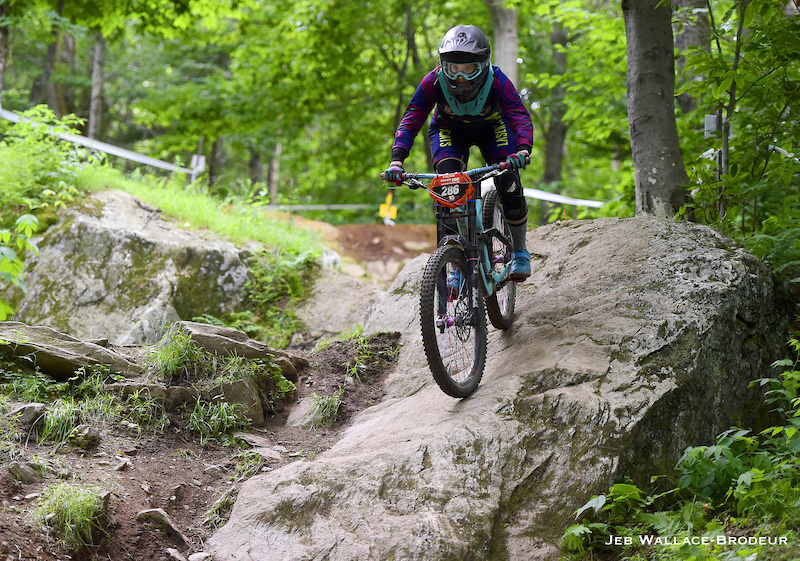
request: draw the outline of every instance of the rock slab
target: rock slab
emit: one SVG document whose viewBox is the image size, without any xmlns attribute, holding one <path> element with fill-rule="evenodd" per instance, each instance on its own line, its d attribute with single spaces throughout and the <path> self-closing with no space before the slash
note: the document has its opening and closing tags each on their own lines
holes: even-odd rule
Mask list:
<svg viewBox="0 0 800 561">
<path fill-rule="evenodd" d="M 519 287 L 516 323 L 506 332 L 489 331 L 489 354 L 483 381 L 473 397 L 458 401 L 445 396 L 434 384 L 424 362 L 416 316 L 418 281 L 425 257 L 413 261 L 401 273 L 368 322 L 365 332 L 402 331 L 403 343 L 397 367 L 388 382 L 385 401 L 359 414 L 336 446 L 308 461 L 298 461 L 248 481 L 242 488 L 228 523 L 214 534 L 205 548 L 216 561 L 328 559 L 425 559 L 515 560 L 556 559 L 562 531 L 572 522 L 575 509 L 625 475 L 645 486 L 651 473 L 669 473 L 686 446 L 707 443 L 734 421 L 754 421 L 762 400 L 747 384 L 769 373 L 769 365 L 782 355 L 788 314 L 787 302 L 766 266 L 708 228 L 663 220 L 639 218 L 568 222 L 529 231 L 528 244 L 535 256 L 533 276 Z"/>
<path fill-rule="evenodd" d="M 60 380 L 66 380 L 73 376 L 75 370 L 85 366 L 107 365 L 111 372 L 129 376 L 141 375 L 141 367 L 113 350 L 90 342 L 80 340 L 50 328 L 42 326 L 31 326 L 15 321 L 0 322 L 0 356 L 26 363 L 32 368 L 37 366 L 42 372 Z"/>
</svg>

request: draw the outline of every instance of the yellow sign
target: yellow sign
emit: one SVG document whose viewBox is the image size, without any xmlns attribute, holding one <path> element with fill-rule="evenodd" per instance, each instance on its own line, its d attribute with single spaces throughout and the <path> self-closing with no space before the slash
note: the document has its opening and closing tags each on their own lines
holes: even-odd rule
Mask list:
<svg viewBox="0 0 800 561">
<path fill-rule="evenodd" d="M 383 218 L 387 218 L 394 220 L 397 215 L 397 207 L 392 205 L 392 200 L 393 192 L 389 191 L 387 195 L 385 204 L 381 204 L 379 207 L 379 216 Z"/>
</svg>

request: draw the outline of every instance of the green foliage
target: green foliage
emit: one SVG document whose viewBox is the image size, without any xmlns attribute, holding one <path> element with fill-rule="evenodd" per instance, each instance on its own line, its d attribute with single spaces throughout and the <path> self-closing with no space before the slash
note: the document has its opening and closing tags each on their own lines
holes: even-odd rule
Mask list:
<svg viewBox="0 0 800 561">
<path fill-rule="evenodd" d="M 284 377 L 279 368 L 275 368 L 272 375 L 272 388 L 267 399 L 267 404 L 274 412 L 275 404 L 278 402 L 284 400 L 293 395 L 296 391 L 296 387 L 294 383 Z"/>
<path fill-rule="evenodd" d="M 75 184 L 86 163 L 94 160 L 85 151 L 77 148 L 72 144 L 58 139 L 54 134 L 75 132 L 74 128 L 80 121 L 72 115 L 58 120 L 51 111 L 42 105 L 24 113 L 21 121 L 8 128 L 0 138 L 0 161 L 5 162 L 0 168 L 0 286 L 12 284 L 24 290 L 23 274 L 25 253 L 38 251 L 32 238 L 39 228 L 39 218 L 30 212 L 46 215 L 73 199 L 77 192 Z M 0 321 L 4 320 L 14 312 L 9 304 L 0 296 Z"/>
<path fill-rule="evenodd" d="M 108 378 L 107 371 L 103 370 L 86 373 L 86 369 L 79 369 L 71 380 L 64 385 L 59 385 L 60 393 L 59 397 L 49 402 L 43 425 L 38 429 L 40 442 L 60 443 L 69 440 L 75 433 L 75 429 L 81 425 L 90 424 L 96 425 L 115 418 L 119 416 L 121 409 L 115 395 L 104 390 L 104 385 Z"/>
<path fill-rule="evenodd" d="M 321 429 L 331 426 L 336 420 L 342 401 L 342 396 L 344 392 L 344 388 L 340 387 L 335 393 L 329 396 L 325 396 L 314 393 L 312 396 L 312 403 L 306 415 L 310 419 L 310 423 L 314 428 Z"/>
<path fill-rule="evenodd" d="M 135 173 L 128 179 L 119 176 L 114 182 L 115 187 L 123 189 L 151 205 L 160 209 L 167 215 L 177 218 L 184 227 L 198 229 L 208 229 L 218 233 L 236 243 L 242 244 L 251 241 L 260 242 L 272 248 L 278 248 L 289 253 L 300 254 L 307 251 L 313 254 L 320 251 L 318 236 L 306 229 L 296 227 L 289 222 L 278 220 L 270 220 L 268 215 L 242 201 L 231 201 L 225 204 L 210 195 L 197 184 L 185 186 L 182 179 L 164 180 Z M 106 183 L 111 172 L 107 170 L 103 179 Z"/>
<path fill-rule="evenodd" d="M 353 326 L 340 332 L 334 338 L 323 338 L 318 341 L 312 350 L 313 353 L 323 350 L 331 346 L 335 341 L 345 341 L 357 338 L 361 338 L 363 335 L 364 328 L 362 324 L 354 324 Z"/>
<path fill-rule="evenodd" d="M 266 463 L 264 456 L 254 451 L 247 450 L 238 454 L 235 474 L 232 478 L 234 482 L 241 482 L 257 474 Z"/>
<path fill-rule="evenodd" d="M 126 398 L 122 406 L 122 414 L 128 422 L 128 429 L 141 434 L 141 427 L 152 428 L 155 432 L 162 433 L 171 423 L 162 401 L 153 399 L 147 391 L 137 390 Z"/>
<path fill-rule="evenodd" d="M 599 552 L 614 552 L 618 557 L 672 559 L 719 560 L 745 557 L 749 559 L 791 559 L 797 553 L 791 549 L 770 547 L 781 536 L 788 545 L 800 538 L 800 469 L 798 462 L 800 455 L 800 342 L 794 337 L 788 342 L 796 358 L 778 361 L 774 366 L 787 368 L 779 377 L 756 380 L 751 385 L 769 388 L 765 397 L 783 423 L 753 435 L 747 430 L 732 428 L 718 436 L 714 445 L 688 448 L 676 466 L 679 473 L 677 487 L 663 492 L 646 494 L 635 486 L 624 484 L 612 485 L 608 495 L 595 496 L 575 513 L 580 522 L 567 529 L 562 538 L 562 546 L 569 558 L 585 558 Z M 655 546 L 641 541 L 641 536 L 660 537 L 663 542 Z M 744 543 L 729 543 L 727 536 L 745 536 Z M 587 521 L 587 515 L 595 519 Z"/>
<path fill-rule="evenodd" d="M 67 382 L 57 382 L 37 369 L 32 372 L 18 371 L 9 368 L 0 370 L 0 389 L 4 394 L 13 396 L 22 401 L 31 402 L 48 403 L 67 390 L 69 386 Z"/>
<path fill-rule="evenodd" d="M 23 256 L 26 251 L 38 252 L 38 249 L 32 239 L 33 234 L 38 230 L 38 219 L 32 214 L 23 214 L 16 219 L 14 230 L 0 228 L 0 286 L 10 283 L 25 291 L 23 277 L 24 265 Z M 0 321 L 4 321 L 14 311 L 4 299 L 0 297 Z"/>
<path fill-rule="evenodd" d="M 74 144 L 58 138 L 55 134 L 75 134 L 82 121 L 73 115 L 68 115 L 58 119 L 46 106 L 39 106 L 22 113 L 23 119 L 6 130 L 0 145 L 0 159 L 5 162 L 0 171 L 0 224 L 5 223 L 22 208 L 33 209 L 45 208 L 49 206 L 58 207 L 75 194 L 74 185 L 86 165 L 97 161 L 96 157 Z"/>
<path fill-rule="evenodd" d="M 362 377 L 370 368 L 380 368 L 387 365 L 394 360 L 399 352 L 399 346 L 391 346 L 379 349 L 375 349 L 371 343 L 371 338 L 362 336 L 354 336 L 356 348 L 356 355 L 354 359 L 345 363 L 346 376 L 350 377 L 357 382 L 362 382 Z"/>
<path fill-rule="evenodd" d="M 68 483 L 61 483 L 45 488 L 34 512 L 34 519 L 39 526 L 49 529 L 69 549 L 78 549 L 97 546 L 107 533 L 106 527 L 107 521 L 101 488 L 91 486 L 81 486 Z"/>
<path fill-rule="evenodd" d="M 211 362 L 211 357 L 181 329 L 173 327 L 167 333 L 145 356 L 144 361 L 150 371 L 160 380 L 168 384 L 174 381 L 186 381 L 197 380 L 203 373 Z"/>
<path fill-rule="evenodd" d="M 228 517 L 235 501 L 235 494 L 232 487 L 222 495 L 202 517 L 204 525 L 208 526 L 214 529 L 220 528 L 228 521 Z"/>
<path fill-rule="evenodd" d="M 689 448 L 678 462 L 678 469 L 683 472 L 678 482 L 679 488 L 695 490 L 700 498 L 718 501 L 723 500 L 731 487 L 743 474 L 754 469 L 769 468 L 769 459 L 762 454 L 755 453 L 759 446 L 758 438 L 750 436 L 750 430 L 731 429 L 718 436 L 715 445 Z"/>
<path fill-rule="evenodd" d="M 254 338 L 261 340 L 274 347 L 281 348 L 288 345 L 292 335 L 302 326 L 292 311 L 292 307 L 304 297 L 318 269 L 317 252 L 308 250 L 297 254 L 281 252 L 265 251 L 254 257 L 250 264 L 252 279 L 247 285 L 250 305 L 254 308 L 252 322 L 258 328 L 252 330 Z"/>
<path fill-rule="evenodd" d="M 245 310 L 240 312 L 234 312 L 226 314 L 219 318 L 211 314 L 205 314 L 193 317 L 191 321 L 213 325 L 220 327 L 229 327 L 243 332 L 253 339 L 258 339 L 261 335 L 261 328 L 258 323 L 254 312 L 250 310 Z"/>
<path fill-rule="evenodd" d="M 232 442 L 232 433 L 238 431 L 247 429 L 250 421 L 242 415 L 237 405 L 233 405 L 224 401 L 210 402 L 197 398 L 192 405 L 185 405 L 184 410 L 188 416 L 187 423 L 187 428 L 193 432 L 199 439 L 201 446 L 206 446 L 211 440 L 227 443 Z"/>
<path fill-rule="evenodd" d="M 800 25 L 797 17 L 785 17 L 780 0 L 718 1 L 711 4 L 712 40 L 711 50 L 695 49 L 688 53 L 686 63 L 687 72 L 706 77 L 702 80 L 686 80 L 680 91 L 693 95 L 699 108 L 679 121 L 684 157 L 690 177 L 692 204 L 695 218 L 739 239 L 759 256 L 770 261 L 789 279 L 800 278 L 800 195 L 796 187 L 800 171 L 800 158 L 794 153 L 800 129 L 800 78 L 800 48 L 797 41 Z M 719 168 L 713 154 L 723 149 L 723 134 L 716 134 L 708 139 L 703 136 L 703 115 L 721 113 L 731 127 L 728 169 Z"/>
</svg>

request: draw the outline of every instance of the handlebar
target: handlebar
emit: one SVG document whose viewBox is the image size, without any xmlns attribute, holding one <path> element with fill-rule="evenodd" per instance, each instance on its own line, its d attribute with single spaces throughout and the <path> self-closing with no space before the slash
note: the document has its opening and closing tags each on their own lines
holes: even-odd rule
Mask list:
<svg viewBox="0 0 800 561">
<path fill-rule="evenodd" d="M 510 169 L 509 165 L 505 162 L 498 163 L 462 172 L 472 178 L 477 175 L 484 174 L 499 175 Z M 401 181 L 406 182 L 410 187 L 414 188 L 425 187 L 418 181 L 422 179 L 430 180 L 434 179 L 438 176 L 446 174 L 426 173 L 404 173 L 401 174 Z M 385 179 L 385 172 L 381 172 L 381 179 Z"/>
</svg>

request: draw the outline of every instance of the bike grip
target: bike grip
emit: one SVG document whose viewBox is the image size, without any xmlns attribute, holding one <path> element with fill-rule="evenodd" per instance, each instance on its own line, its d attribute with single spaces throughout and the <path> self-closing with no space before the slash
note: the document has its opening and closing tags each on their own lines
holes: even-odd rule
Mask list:
<svg viewBox="0 0 800 561">
<path fill-rule="evenodd" d="M 407 175 L 404 171 L 401 175 L 401 181 L 403 181 L 407 179 Z M 382 180 L 387 181 L 385 177 L 385 172 L 381 172 L 380 176 Z"/>
</svg>

